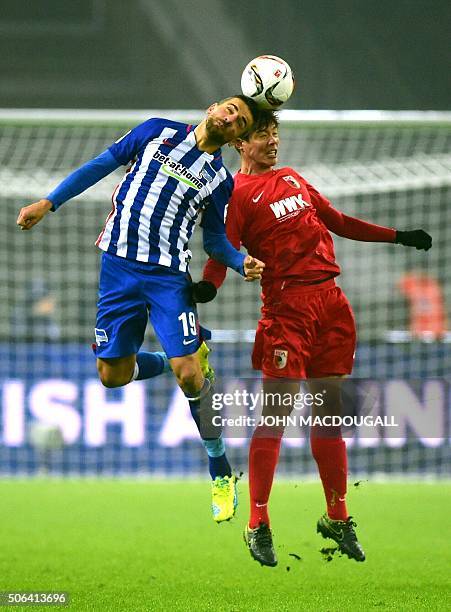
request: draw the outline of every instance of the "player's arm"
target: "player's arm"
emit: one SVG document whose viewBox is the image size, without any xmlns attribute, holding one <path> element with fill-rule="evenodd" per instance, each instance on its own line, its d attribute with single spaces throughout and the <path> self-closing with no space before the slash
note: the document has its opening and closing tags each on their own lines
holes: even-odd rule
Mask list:
<svg viewBox="0 0 451 612">
<path fill-rule="evenodd" d="M 239 206 L 232 199 L 226 209 L 226 216 L 225 227 L 227 237 L 232 245 L 238 250 L 241 248 L 241 234 L 242 218 Z M 218 261 L 210 257 L 206 263 L 203 270 L 203 280 L 211 284 L 217 289 L 223 284 L 227 273 L 227 267 Z"/>
<path fill-rule="evenodd" d="M 21 209 L 16 223 L 24 230 L 29 230 L 41 220 L 50 210 L 55 211 L 60 205 L 78 195 L 102 179 L 120 166 L 120 165 L 108 149 L 95 158 L 89 161 L 66 177 L 53 191 L 44 198 Z"/>
<path fill-rule="evenodd" d="M 226 234 L 224 218 L 225 214 L 225 206 L 230 196 L 231 190 L 224 189 L 223 192 L 218 192 L 212 197 L 210 202 L 203 214 L 201 224 L 203 231 L 203 241 L 204 249 L 211 258 L 228 267 L 232 268 L 244 277 L 247 281 L 260 280 L 265 264 L 259 260 L 249 255 L 246 256 L 238 250 L 240 242 L 237 242 L 235 246 L 231 243 Z"/>
<path fill-rule="evenodd" d="M 225 232 L 222 233 L 214 231 L 204 226 L 203 229 L 203 241 L 204 249 L 209 257 L 236 271 L 244 277 L 246 281 L 260 280 L 265 266 L 263 262 L 249 255 L 245 255 L 236 249 L 230 242 L 227 237 Z"/>
<path fill-rule="evenodd" d="M 417 250 L 429 250 L 432 245 L 432 239 L 430 235 L 422 229 L 409 231 L 401 231 L 391 228 L 374 224 L 349 216 L 334 208 L 327 199 L 317 192 L 312 186 L 308 185 L 308 189 L 318 215 L 330 231 L 342 237 L 358 241 L 373 242 L 383 242 L 403 244 L 405 246 L 416 247 Z"/>
<path fill-rule="evenodd" d="M 105 151 L 95 158 L 87 162 L 68 176 L 49 194 L 44 198 L 21 209 L 17 221 L 22 230 L 29 230 L 35 225 L 50 211 L 55 211 L 65 202 L 82 193 L 122 165 L 126 164 L 133 159 L 142 143 L 152 137 L 154 128 L 156 130 L 158 120 L 151 119 L 131 130 L 117 141 Z"/>
</svg>

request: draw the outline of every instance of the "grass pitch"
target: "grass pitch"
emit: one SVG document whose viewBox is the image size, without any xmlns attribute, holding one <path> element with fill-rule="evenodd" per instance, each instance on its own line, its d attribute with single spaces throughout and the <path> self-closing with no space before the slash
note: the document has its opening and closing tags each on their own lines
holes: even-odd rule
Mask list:
<svg viewBox="0 0 451 612">
<path fill-rule="evenodd" d="M 334 544 L 315 533 L 316 521 L 323 511 L 322 491 L 318 484 L 275 482 L 271 503 L 271 513 L 279 564 L 276 568 L 262 567 L 252 560 L 242 540 L 242 530 L 247 517 L 248 504 L 246 483 L 241 483 L 238 517 L 232 522 L 217 526 L 210 517 L 209 482 L 182 482 L 79 480 L 43 480 L 0 480 L 0 591 L 69 591 L 71 599 L 69 610 L 184 611 L 246 612 L 256 610 L 281 611 L 428 610 L 449 610 L 450 562 L 450 524 L 451 486 L 447 484 L 374 484 L 370 482 L 350 487 L 348 507 L 358 523 L 357 532 L 367 554 L 367 562 L 359 563 L 337 555 L 328 563 L 318 550 Z M 15 610 L 47 609 L 40 606 L 14 606 Z"/>
</svg>

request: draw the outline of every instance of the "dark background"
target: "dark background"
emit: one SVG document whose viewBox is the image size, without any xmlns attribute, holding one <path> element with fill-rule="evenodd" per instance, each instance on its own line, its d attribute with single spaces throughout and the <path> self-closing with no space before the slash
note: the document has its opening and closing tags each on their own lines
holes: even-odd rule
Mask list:
<svg viewBox="0 0 451 612">
<path fill-rule="evenodd" d="M 239 90 L 240 74 L 245 64 L 256 55 L 270 53 L 282 56 L 291 64 L 297 79 L 297 88 L 286 108 L 313 109 L 427 109 L 446 110 L 450 108 L 450 86 L 449 41 L 451 6 L 449 0 L 259 0 L 239 2 L 218 0 L 0 0 L 0 107 L 135 108 L 203 108 L 212 101 Z"/>
</svg>

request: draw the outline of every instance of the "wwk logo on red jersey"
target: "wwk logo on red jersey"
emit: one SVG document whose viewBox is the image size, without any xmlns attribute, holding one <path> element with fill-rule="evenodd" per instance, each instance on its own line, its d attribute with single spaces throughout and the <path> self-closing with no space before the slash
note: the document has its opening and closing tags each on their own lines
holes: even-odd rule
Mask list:
<svg viewBox="0 0 451 612">
<path fill-rule="evenodd" d="M 297 213 L 312 205 L 304 201 L 301 194 L 297 194 L 270 204 L 270 206 L 276 218 L 281 220 L 290 213 Z"/>
</svg>

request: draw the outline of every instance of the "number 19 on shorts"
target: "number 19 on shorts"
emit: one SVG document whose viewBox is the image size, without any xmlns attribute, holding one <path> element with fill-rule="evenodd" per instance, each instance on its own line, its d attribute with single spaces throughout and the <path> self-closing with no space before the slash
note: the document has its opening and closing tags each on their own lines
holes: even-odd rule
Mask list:
<svg viewBox="0 0 451 612">
<path fill-rule="evenodd" d="M 182 325 L 183 329 L 183 335 L 186 337 L 192 336 L 196 336 L 193 340 L 189 341 L 192 342 L 197 338 L 197 331 L 197 327 L 195 314 L 192 310 L 188 312 L 182 312 L 178 318 Z M 184 340 L 184 344 L 189 343 Z"/>
</svg>

